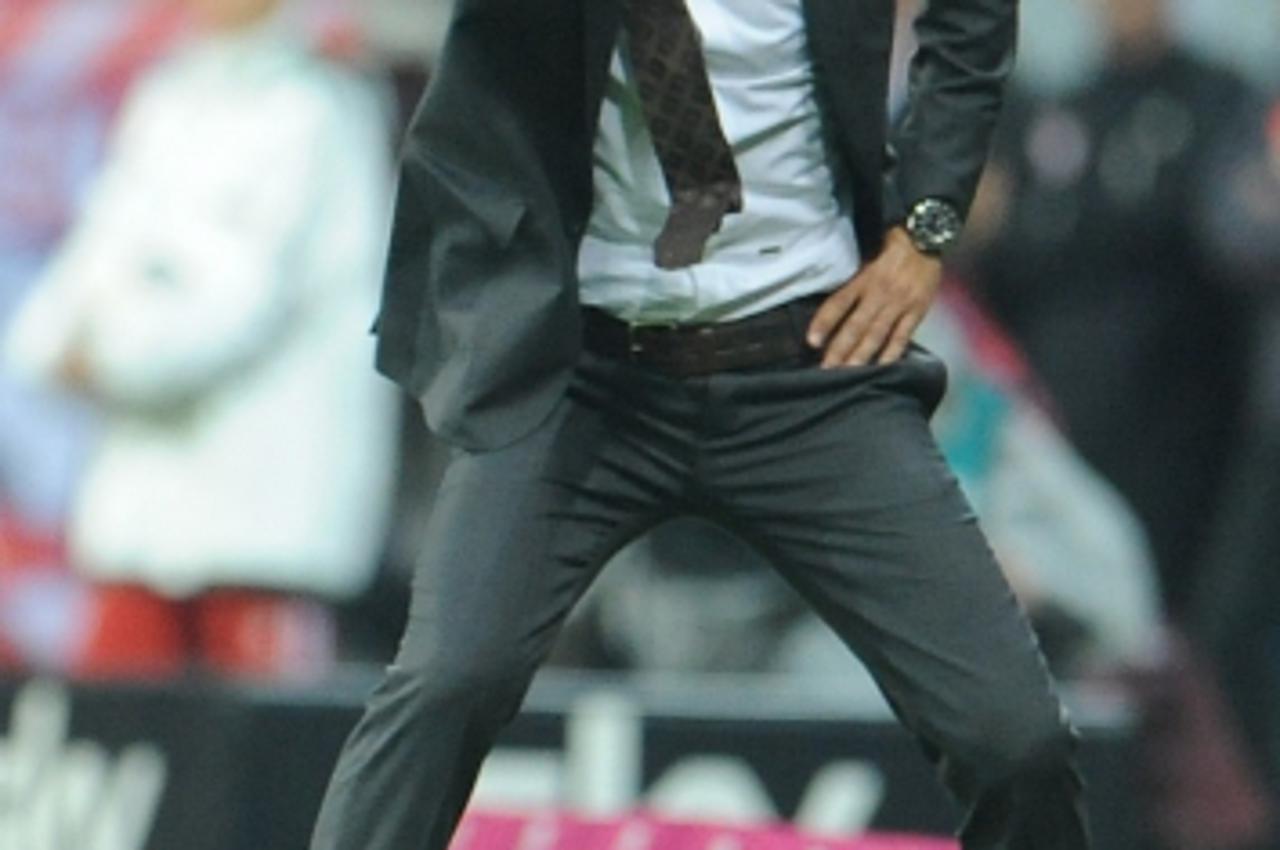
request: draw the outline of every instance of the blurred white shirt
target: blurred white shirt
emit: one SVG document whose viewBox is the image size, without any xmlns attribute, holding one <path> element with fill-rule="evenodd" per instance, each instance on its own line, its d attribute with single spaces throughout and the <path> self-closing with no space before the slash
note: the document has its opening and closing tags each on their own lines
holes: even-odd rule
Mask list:
<svg viewBox="0 0 1280 850">
<path fill-rule="evenodd" d="M 368 85 L 319 60 L 274 23 L 243 34 L 198 42 L 153 72 L 130 94 L 106 165 L 80 218 L 12 329 L 8 354 L 30 374 L 50 380 L 73 348 L 82 352 L 109 421 L 79 497 L 72 528 L 73 556 L 95 578 L 139 582 L 179 596 L 213 584 L 292 589 L 339 595 L 356 591 L 369 576 L 380 547 L 389 492 L 396 419 L 394 394 L 373 374 L 371 343 L 366 334 L 380 281 L 390 178 L 386 115 Z"/>
</svg>

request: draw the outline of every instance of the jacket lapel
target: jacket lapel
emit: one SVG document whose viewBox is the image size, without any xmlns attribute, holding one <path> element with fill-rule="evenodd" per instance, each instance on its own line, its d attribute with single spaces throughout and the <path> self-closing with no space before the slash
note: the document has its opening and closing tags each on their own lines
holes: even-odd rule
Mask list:
<svg viewBox="0 0 1280 850">
<path fill-rule="evenodd" d="M 583 0 L 584 10 L 584 48 L 586 79 L 584 108 L 586 113 L 586 126 L 591 134 L 595 132 L 612 54 L 617 40 L 621 18 L 621 0 Z"/>
<path fill-rule="evenodd" d="M 802 0 L 814 62 L 823 70 L 830 70 L 836 77 L 855 68 L 860 63 L 879 64 L 889 50 L 892 42 L 894 7 L 892 0 Z"/>
</svg>

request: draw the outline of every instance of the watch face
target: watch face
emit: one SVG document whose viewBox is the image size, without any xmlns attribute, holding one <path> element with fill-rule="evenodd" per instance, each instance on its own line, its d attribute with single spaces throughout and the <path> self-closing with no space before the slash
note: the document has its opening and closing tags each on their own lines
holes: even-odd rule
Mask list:
<svg viewBox="0 0 1280 850">
<path fill-rule="evenodd" d="M 917 248 L 926 253 L 939 254 L 956 241 L 961 231 L 961 219 L 954 207 L 947 202 L 937 199 L 925 199 L 915 205 L 906 223 L 907 229 Z"/>
</svg>

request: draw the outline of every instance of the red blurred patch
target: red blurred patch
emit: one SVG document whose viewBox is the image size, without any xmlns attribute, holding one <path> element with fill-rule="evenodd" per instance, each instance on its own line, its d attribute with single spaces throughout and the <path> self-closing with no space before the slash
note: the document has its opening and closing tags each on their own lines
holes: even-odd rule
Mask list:
<svg viewBox="0 0 1280 850">
<path fill-rule="evenodd" d="M 618 819 L 593 819 L 562 812 L 546 812 L 526 816 L 472 811 L 464 819 L 452 847 L 456 850 L 511 850 L 535 846 L 544 850 L 612 850 L 623 847 L 639 850 L 827 850 L 958 850 L 955 840 L 922 836 L 869 834 L 855 838 L 829 838 L 801 832 L 785 824 L 744 827 L 676 821 L 641 811 Z"/>
</svg>

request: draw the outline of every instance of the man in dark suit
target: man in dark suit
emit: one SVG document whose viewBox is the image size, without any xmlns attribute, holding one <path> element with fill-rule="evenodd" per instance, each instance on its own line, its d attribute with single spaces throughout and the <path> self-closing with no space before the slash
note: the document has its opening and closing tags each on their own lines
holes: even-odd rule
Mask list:
<svg viewBox="0 0 1280 850">
<path fill-rule="evenodd" d="M 1016 0 L 934 0 L 920 18 L 909 106 L 889 154 L 885 104 L 893 11 L 889 0 L 458 0 L 440 67 L 408 134 L 379 333 L 379 367 L 421 399 L 429 425 L 457 447 L 434 508 L 401 649 L 341 756 L 315 831 L 313 850 L 444 850 L 465 805 L 480 762 L 521 699 L 568 611 L 612 551 L 674 514 L 706 515 L 755 544 L 864 660 L 969 813 L 962 834 L 965 848 L 1084 848 L 1088 845 L 1071 753 L 1073 738 L 1030 632 L 926 426 L 945 385 L 945 368 L 909 339 L 939 286 L 941 252 L 955 240 L 977 180 L 1013 53 Z"/>
</svg>

